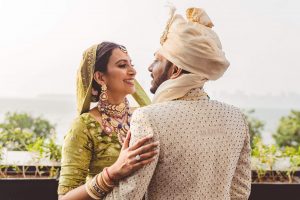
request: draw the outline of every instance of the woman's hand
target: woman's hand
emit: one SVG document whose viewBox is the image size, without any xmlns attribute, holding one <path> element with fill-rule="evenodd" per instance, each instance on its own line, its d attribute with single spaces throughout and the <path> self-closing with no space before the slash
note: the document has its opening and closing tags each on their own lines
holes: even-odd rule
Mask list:
<svg viewBox="0 0 300 200">
<path fill-rule="evenodd" d="M 157 145 L 158 147 L 159 142 L 154 142 L 144 145 L 152 139 L 153 135 L 149 135 L 137 141 L 133 146 L 129 147 L 130 137 L 131 135 L 130 130 L 127 135 L 122 148 L 119 156 L 116 162 L 111 166 L 107 169 L 111 179 L 115 182 L 130 175 L 137 170 L 154 160 L 154 156 L 159 152 L 156 149 Z"/>
</svg>

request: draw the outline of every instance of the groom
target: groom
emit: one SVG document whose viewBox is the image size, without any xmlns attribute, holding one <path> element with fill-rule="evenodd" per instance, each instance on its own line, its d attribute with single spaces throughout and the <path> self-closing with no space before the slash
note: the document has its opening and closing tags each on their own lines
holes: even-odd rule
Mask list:
<svg viewBox="0 0 300 200">
<path fill-rule="evenodd" d="M 240 110 L 232 106 L 209 99 L 203 88 L 204 84 L 209 80 L 215 80 L 221 77 L 230 64 L 226 59 L 217 35 L 212 29 L 213 24 L 204 10 L 197 8 L 187 9 L 187 20 L 173 11 L 161 40 L 161 48 L 155 53 L 155 60 L 149 68 L 152 79 L 151 92 L 155 93 L 152 105 L 141 108 L 134 112 L 131 123 L 131 144 L 152 132 L 154 139 L 160 142 L 159 153 L 155 161 L 138 171 L 132 176 L 120 182 L 118 186 L 108 195 L 106 199 L 142 199 L 145 194 L 147 199 L 159 200 L 176 199 L 194 199 L 217 200 L 232 199 L 245 200 L 249 198 L 251 181 L 249 133 L 247 124 Z"/>
</svg>

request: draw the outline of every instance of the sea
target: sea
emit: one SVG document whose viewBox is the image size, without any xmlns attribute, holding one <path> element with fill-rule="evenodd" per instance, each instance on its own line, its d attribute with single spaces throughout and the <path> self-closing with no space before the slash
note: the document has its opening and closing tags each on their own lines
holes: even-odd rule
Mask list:
<svg viewBox="0 0 300 200">
<path fill-rule="evenodd" d="M 75 96 L 71 95 L 42 95 L 35 98 L 0 98 L 0 123 L 4 121 L 5 113 L 10 112 L 25 112 L 30 114 L 35 117 L 42 117 L 48 120 L 55 125 L 57 136 L 57 143 L 62 145 L 64 136 L 69 130 L 73 120 L 77 117 L 76 109 L 76 105 Z M 272 136 L 275 133 L 279 123 L 280 118 L 289 114 L 291 109 L 292 108 L 276 107 L 270 107 L 268 106 L 264 107 L 260 105 L 259 107 L 251 106 L 243 107 L 239 107 L 244 110 L 249 110 L 253 109 L 256 111 L 251 115 L 258 119 L 263 121 L 265 124 L 265 128 L 262 134 L 263 139 L 264 143 L 269 144 L 275 143 Z"/>
</svg>

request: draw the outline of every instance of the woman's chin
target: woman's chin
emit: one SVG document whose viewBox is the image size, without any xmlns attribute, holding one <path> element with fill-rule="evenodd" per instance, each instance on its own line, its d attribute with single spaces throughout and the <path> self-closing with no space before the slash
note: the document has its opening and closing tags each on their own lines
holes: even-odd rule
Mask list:
<svg viewBox="0 0 300 200">
<path fill-rule="evenodd" d="M 133 87 L 129 92 L 129 94 L 134 94 L 136 91 L 135 87 Z"/>
<path fill-rule="evenodd" d="M 124 92 L 125 96 L 134 94 L 136 90 L 135 88 L 128 88 L 122 92 L 123 94 Z"/>
</svg>

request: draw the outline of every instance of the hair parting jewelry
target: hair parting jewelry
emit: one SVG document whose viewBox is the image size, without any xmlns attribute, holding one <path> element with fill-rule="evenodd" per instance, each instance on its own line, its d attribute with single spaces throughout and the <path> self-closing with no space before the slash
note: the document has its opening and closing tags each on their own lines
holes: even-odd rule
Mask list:
<svg viewBox="0 0 300 200">
<path fill-rule="evenodd" d="M 125 53 L 127 53 L 127 50 L 125 46 L 121 45 L 119 47 L 120 51 L 121 50 Z"/>
</svg>

